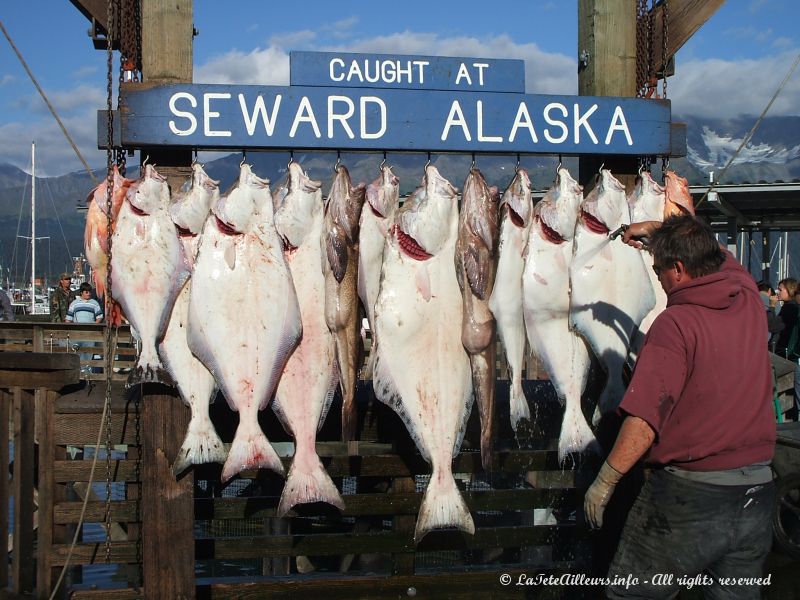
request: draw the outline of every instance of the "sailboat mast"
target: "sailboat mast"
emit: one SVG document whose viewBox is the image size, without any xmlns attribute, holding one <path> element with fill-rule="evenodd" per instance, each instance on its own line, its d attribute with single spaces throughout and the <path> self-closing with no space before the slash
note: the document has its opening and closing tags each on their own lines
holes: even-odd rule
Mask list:
<svg viewBox="0 0 800 600">
<path fill-rule="evenodd" d="M 35 294 L 36 253 L 36 234 L 35 225 L 36 221 L 35 208 L 35 147 L 35 142 L 32 142 L 32 166 L 31 221 L 31 255 L 32 259 L 31 284 L 31 314 L 35 314 L 35 303 L 36 299 Z"/>
</svg>

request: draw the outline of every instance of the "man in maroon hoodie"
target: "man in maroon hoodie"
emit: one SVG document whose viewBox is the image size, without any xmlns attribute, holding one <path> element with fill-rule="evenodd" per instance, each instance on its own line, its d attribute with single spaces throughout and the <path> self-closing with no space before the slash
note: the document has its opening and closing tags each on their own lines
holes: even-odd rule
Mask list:
<svg viewBox="0 0 800 600">
<path fill-rule="evenodd" d="M 776 432 L 771 398 L 772 392 L 770 361 L 762 340 L 767 336 L 762 302 L 753 279 L 728 252 L 720 248 L 709 226 L 689 215 L 656 222 L 632 224 L 623 241 L 641 247 L 635 239 L 649 236 L 655 271 L 668 298 L 667 308 L 657 318 L 649 330 L 619 411 L 625 417 L 617 440 L 585 498 L 586 517 L 594 527 L 602 526 L 603 511 L 618 481 L 642 456 L 651 472 L 629 514 L 609 574 L 608 597 L 670 598 L 700 573 L 707 597 L 760 598 L 758 579 L 771 544 L 771 513 L 774 497 L 771 468 Z M 615 585 L 614 578 L 626 579 L 626 584 Z"/>
</svg>

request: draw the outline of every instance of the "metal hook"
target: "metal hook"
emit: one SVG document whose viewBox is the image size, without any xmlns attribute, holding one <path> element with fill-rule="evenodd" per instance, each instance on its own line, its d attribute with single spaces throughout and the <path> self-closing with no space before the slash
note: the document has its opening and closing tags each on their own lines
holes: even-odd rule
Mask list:
<svg viewBox="0 0 800 600">
<path fill-rule="evenodd" d="M 645 165 L 644 162 L 640 162 L 640 163 L 637 174 L 640 178 L 645 169 Z"/>
<path fill-rule="evenodd" d="M 340 154 L 339 150 L 338 152 L 337 150 L 337 158 L 336 162 L 334 166 L 334 173 L 338 172 L 338 169 L 341 163 Z"/>
<path fill-rule="evenodd" d="M 602 174 L 603 169 L 604 169 L 605 164 L 606 163 L 602 162 L 598 170 L 598 174 Z"/>
<path fill-rule="evenodd" d="M 241 169 L 245 164 L 246 162 L 246 150 L 243 150 L 242 153 L 242 159 L 239 166 L 240 166 Z"/>
<path fill-rule="evenodd" d="M 515 169 L 515 173 L 518 173 L 520 169 L 520 155 L 518 152 L 517 157 Z"/>
<path fill-rule="evenodd" d="M 383 158 L 379 166 L 379 171 L 382 171 L 384 166 L 385 166 L 387 160 L 386 156 L 386 152 L 384 150 L 383 154 Z"/>
<path fill-rule="evenodd" d="M 146 154 L 144 160 L 142 163 L 142 167 L 145 167 L 150 159 L 149 154 L 147 156 Z"/>
<path fill-rule="evenodd" d="M 562 155 L 560 154 L 559 153 L 558 157 L 557 174 L 561 170 L 562 166 Z"/>
<path fill-rule="evenodd" d="M 196 148 L 193 151 L 193 159 L 191 165 L 193 166 L 196 164 L 198 164 L 198 152 Z"/>
<path fill-rule="evenodd" d="M 293 154 L 293 150 L 290 150 L 290 154 L 288 163 L 287 164 L 287 171 L 291 165 L 294 161 Z"/>
<path fill-rule="evenodd" d="M 424 171 L 426 171 L 428 166 L 430 166 L 431 162 L 431 154 L 429 151 L 427 154 L 427 161 L 424 166 Z"/>
<path fill-rule="evenodd" d="M 475 168 L 475 153 L 472 153 L 471 170 Z"/>
</svg>

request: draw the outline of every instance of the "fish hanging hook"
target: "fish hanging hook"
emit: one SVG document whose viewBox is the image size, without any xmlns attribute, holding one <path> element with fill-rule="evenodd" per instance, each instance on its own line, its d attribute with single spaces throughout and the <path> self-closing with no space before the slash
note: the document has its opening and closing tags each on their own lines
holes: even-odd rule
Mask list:
<svg viewBox="0 0 800 600">
<path fill-rule="evenodd" d="M 291 165 L 294 161 L 293 154 L 293 150 L 290 150 L 289 156 L 289 160 L 287 164 L 287 170 L 289 169 Z"/>
<path fill-rule="evenodd" d="M 470 170 L 475 169 L 475 153 L 472 153 L 471 158 L 471 165 Z"/>
<path fill-rule="evenodd" d="M 645 169 L 645 163 L 642 161 L 639 166 L 637 173 L 638 176 L 641 177 Z"/>
<path fill-rule="evenodd" d="M 557 174 L 561 170 L 562 166 L 562 156 L 560 153 L 558 156 L 558 161 L 557 170 L 556 168 Z"/>
<path fill-rule="evenodd" d="M 518 152 L 515 168 L 515 174 L 520 172 L 520 155 Z"/>
<path fill-rule="evenodd" d="M 431 165 L 431 154 L 429 151 L 427 154 L 427 161 L 424 166 L 423 170 L 426 171 L 427 171 L 427 167 Z"/>
<path fill-rule="evenodd" d="M 384 166 L 385 166 L 387 160 L 386 156 L 386 152 L 383 152 L 383 157 L 381 162 L 379 166 L 379 171 L 382 171 Z"/>
<path fill-rule="evenodd" d="M 193 151 L 193 159 L 191 165 L 192 166 L 198 164 L 198 153 L 196 147 Z"/>
<path fill-rule="evenodd" d="M 149 154 L 147 156 L 146 154 L 144 160 L 142 163 L 142 167 L 145 167 L 148 163 L 150 159 Z"/>
<path fill-rule="evenodd" d="M 334 173 L 337 173 L 340 165 L 341 165 L 340 151 L 337 151 L 337 157 L 336 162 L 334 166 Z"/>
<path fill-rule="evenodd" d="M 246 150 L 242 150 L 242 159 L 239 166 L 240 166 L 240 170 L 245 164 L 247 159 L 246 156 Z"/>
<path fill-rule="evenodd" d="M 598 170 L 598 174 L 602 174 L 603 169 L 604 169 L 605 164 L 606 163 L 602 162 Z"/>
</svg>

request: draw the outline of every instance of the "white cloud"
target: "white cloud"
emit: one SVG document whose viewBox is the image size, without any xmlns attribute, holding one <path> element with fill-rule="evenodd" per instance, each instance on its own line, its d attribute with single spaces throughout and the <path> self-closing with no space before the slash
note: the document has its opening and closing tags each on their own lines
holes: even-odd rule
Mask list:
<svg viewBox="0 0 800 600">
<path fill-rule="evenodd" d="M 669 80 L 668 93 L 672 103 L 672 112 L 676 114 L 704 117 L 725 118 L 741 115 L 759 115 L 764 109 L 787 72 L 797 53 L 796 48 L 792 51 L 757 59 L 730 61 L 719 59 L 693 60 L 685 63 L 677 61 L 676 75 Z M 800 74 L 796 71 L 770 109 L 768 116 L 800 115 Z"/>
<path fill-rule="evenodd" d="M 15 77 L 13 75 L 9 74 L 4 74 L 0 80 L 0 86 L 4 86 L 5 85 L 10 84 L 15 81 Z"/>
<path fill-rule="evenodd" d="M 199 83 L 232 84 L 273 85 L 287 85 L 289 80 L 289 67 L 288 54 L 280 48 L 271 46 L 266 49 L 257 48 L 249 53 L 234 50 L 214 58 L 194 70 L 194 82 Z"/>
</svg>

